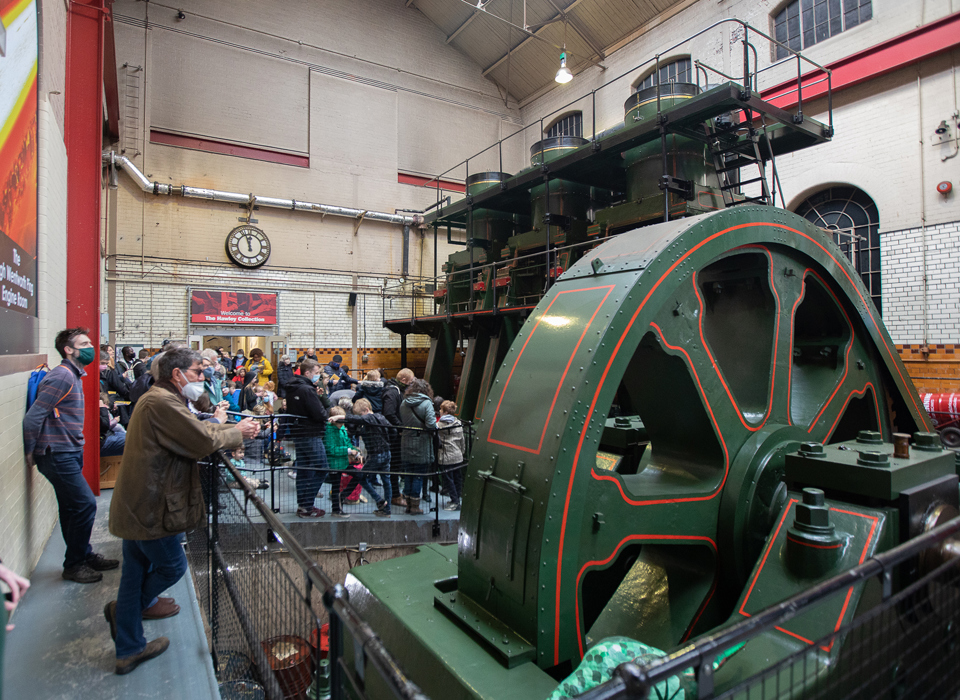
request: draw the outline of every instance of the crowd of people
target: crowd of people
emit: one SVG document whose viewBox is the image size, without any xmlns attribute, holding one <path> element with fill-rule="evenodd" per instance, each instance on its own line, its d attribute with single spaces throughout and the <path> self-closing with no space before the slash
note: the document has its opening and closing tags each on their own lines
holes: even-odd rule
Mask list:
<svg viewBox="0 0 960 700">
<path fill-rule="evenodd" d="M 173 599 L 159 595 L 182 577 L 187 567 L 182 542 L 184 534 L 206 522 L 197 460 L 218 452 L 237 468 L 244 467 L 245 448 L 264 435 L 261 415 L 278 412 L 282 438 L 293 444 L 298 517 L 314 519 L 327 514 L 316 505 L 323 486 L 329 482 L 332 516 L 349 517 L 342 507 L 361 489 L 374 499 L 377 516 L 390 517 L 393 505 L 418 516 L 429 475 L 439 464 L 449 510 L 459 510 L 467 448 L 455 403 L 437 398 L 429 384 L 405 367 L 391 380 L 372 369 L 360 380 L 353 378 L 339 355 L 322 365 L 312 349 L 295 359 L 285 355 L 276 370 L 260 348 L 232 356 L 222 348 L 197 351 L 168 340 L 156 355 L 123 346 L 117 356 L 107 344 L 97 349 L 82 328 L 61 330 L 54 344 L 63 361 L 41 379 L 23 422 L 25 460 L 54 486 L 66 548 L 62 578 L 79 583 L 97 583 L 105 570 L 120 568 L 121 562 L 93 551 L 89 541 L 98 504 L 82 474 L 84 399 L 81 382 L 87 368 L 99 355 L 101 456 L 123 456 L 110 507 L 109 532 L 123 540 L 121 580 L 117 597 L 103 609 L 116 649 L 116 674 L 125 674 L 169 648 L 165 637 L 146 642 L 142 621 L 171 617 L 181 610 Z M 30 584 L 0 566 L 0 578 L 23 590 Z"/>
</svg>

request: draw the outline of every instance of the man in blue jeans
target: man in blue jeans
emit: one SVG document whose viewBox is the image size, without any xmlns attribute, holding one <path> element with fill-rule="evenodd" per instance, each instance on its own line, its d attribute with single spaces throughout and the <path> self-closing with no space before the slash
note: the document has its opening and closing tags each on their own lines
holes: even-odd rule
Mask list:
<svg viewBox="0 0 960 700">
<path fill-rule="evenodd" d="M 154 363 L 156 382 L 138 401 L 131 418 L 122 462 L 110 508 L 110 532 L 123 539 L 123 566 L 117 600 L 109 602 L 103 611 L 116 647 L 116 673 L 122 675 L 131 672 L 142 662 L 156 657 L 168 648 L 169 640 L 162 636 L 147 643 L 143 632 L 142 613 L 160 593 L 178 581 L 187 569 L 187 563 L 179 535 L 204 523 L 206 516 L 197 460 L 218 450 L 239 448 L 245 439 L 253 439 L 259 432 L 258 424 L 248 418 L 235 425 L 201 421 L 188 408 L 187 401 L 197 401 L 204 393 L 204 378 L 200 354 L 188 348 L 178 348 L 162 354 Z"/>
<path fill-rule="evenodd" d="M 329 414 L 328 409 L 331 405 L 327 396 L 323 394 L 321 365 L 315 360 L 308 357 L 300 363 L 300 376 L 294 375 L 285 386 L 287 409 L 288 413 L 299 418 L 291 419 L 287 426 L 288 434 L 293 438 L 296 449 L 296 466 L 297 516 L 303 518 L 317 518 L 325 516 L 325 511 L 315 506 L 317 495 L 328 474 L 328 464 L 323 438 Z"/>
<path fill-rule="evenodd" d="M 64 329 L 56 336 L 55 347 L 63 359 L 60 365 L 49 371 L 39 385 L 36 398 L 23 419 L 23 432 L 25 459 L 28 466 L 36 465 L 41 474 L 53 485 L 58 503 L 61 530 L 66 546 L 62 578 L 80 583 L 93 583 L 102 580 L 101 571 L 118 568 L 120 561 L 106 558 L 92 551 L 90 537 L 96 513 L 96 499 L 82 474 L 84 401 L 81 379 L 86 374 L 83 368 L 93 361 L 98 352 L 83 328 Z"/>
</svg>

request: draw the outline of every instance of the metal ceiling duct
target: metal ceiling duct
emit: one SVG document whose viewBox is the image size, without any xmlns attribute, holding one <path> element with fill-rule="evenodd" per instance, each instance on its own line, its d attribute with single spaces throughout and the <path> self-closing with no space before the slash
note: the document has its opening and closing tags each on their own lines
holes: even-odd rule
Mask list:
<svg viewBox="0 0 960 700">
<path fill-rule="evenodd" d="M 227 202 L 250 206 L 259 206 L 310 212 L 325 215 L 331 215 L 366 221 L 375 221 L 408 226 L 421 224 L 423 220 L 422 216 L 416 215 L 410 216 L 309 202 L 300 200 L 279 198 L 193 187 L 188 185 L 172 185 L 149 180 L 128 158 L 113 151 L 103 152 L 103 162 L 112 168 L 121 168 L 138 184 L 143 191 L 157 195 L 178 196 Z"/>
</svg>

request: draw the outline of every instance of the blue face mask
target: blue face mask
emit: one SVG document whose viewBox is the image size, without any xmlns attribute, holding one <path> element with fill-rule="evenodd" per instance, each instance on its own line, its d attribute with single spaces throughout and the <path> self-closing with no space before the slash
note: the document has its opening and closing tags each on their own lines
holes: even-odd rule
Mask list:
<svg viewBox="0 0 960 700">
<path fill-rule="evenodd" d="M 310 378 L 311 382 L 315 384 L 319 383 L 320 380 L 322 375 L 320 374 L 316 374 Z"/>
<path fill-rule="evenodd" d="M 204 377 L 208 380 L 212 380 L 214 376 L 214 370 L 211 366 L 203 369 L 203 373 Z"/>
</svg>

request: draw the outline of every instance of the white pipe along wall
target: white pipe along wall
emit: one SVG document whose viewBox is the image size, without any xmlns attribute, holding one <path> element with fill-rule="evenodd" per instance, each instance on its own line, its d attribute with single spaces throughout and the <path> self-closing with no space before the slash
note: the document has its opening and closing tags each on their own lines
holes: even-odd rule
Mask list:
<svg viewBox="0 0 960 700">
<path fill-rule="evenodd" d="M 103 152 L 103 162 L 113 169 L 120 166 L 140 187 L 143 191 L 157 195 L 179 195 L 185 197 L 227 202 L 250 206 L 262 206 L 338 216 L 361 220 L 379 221 L 407 226 L 423 224 L 423 217 L 419 215 L 409 216 L 322 204 L 292 199 L 286 199 L 192 187 L 187 185 L 171 185 L 149 180 L 128 158 L 113 151 Z"/>
</svg>

